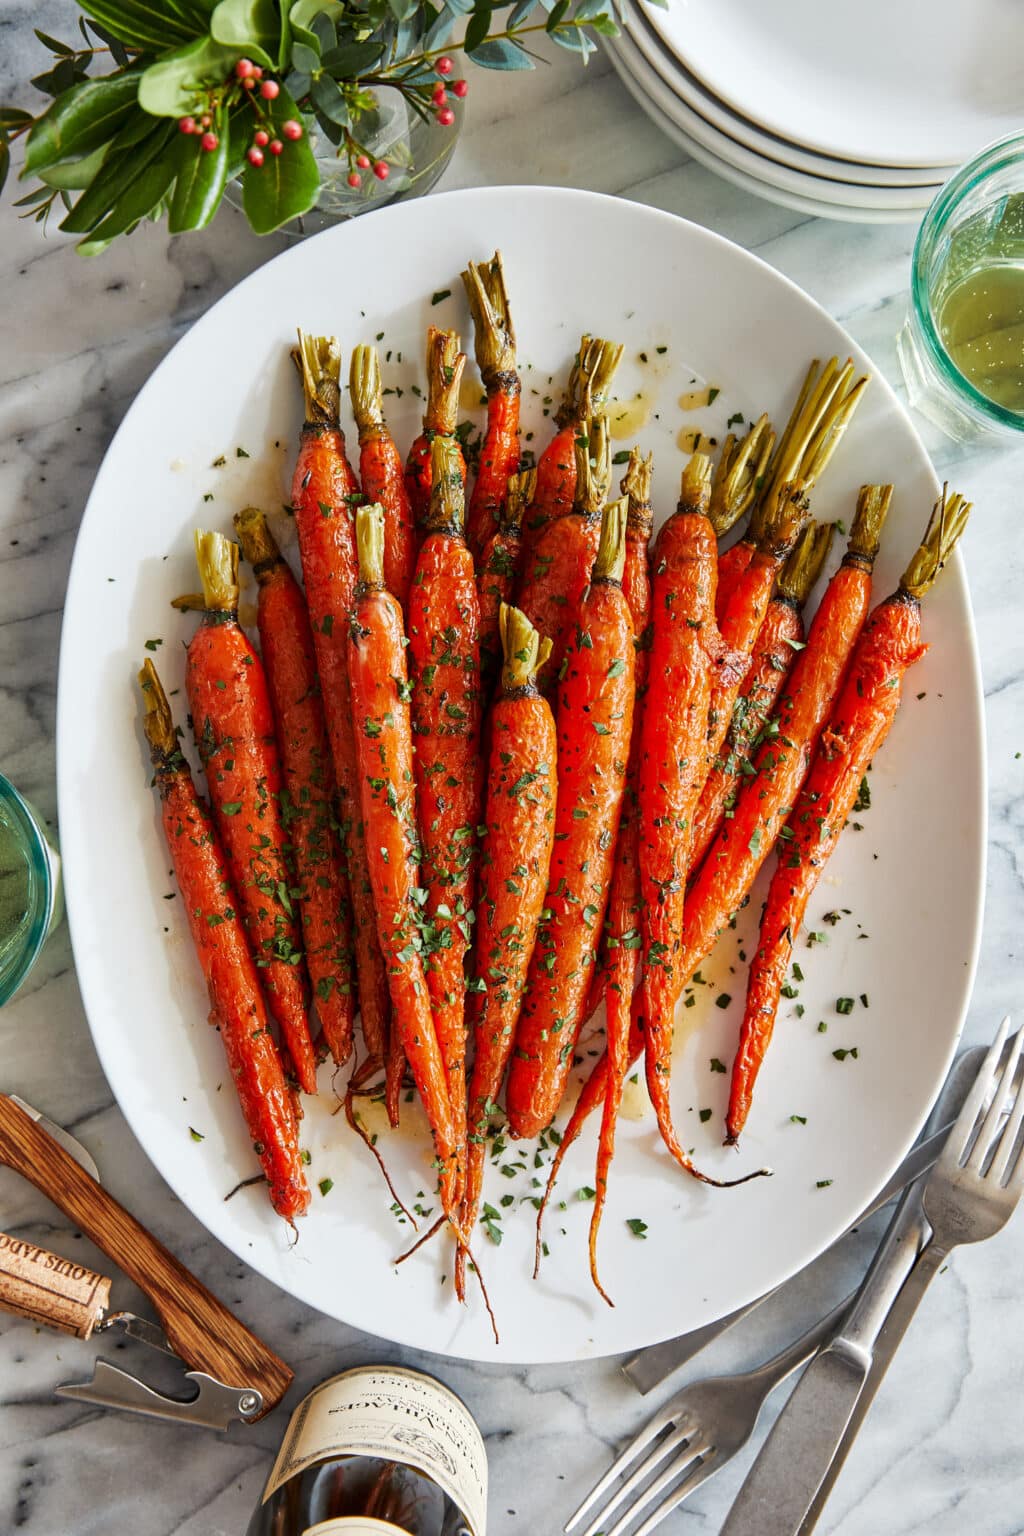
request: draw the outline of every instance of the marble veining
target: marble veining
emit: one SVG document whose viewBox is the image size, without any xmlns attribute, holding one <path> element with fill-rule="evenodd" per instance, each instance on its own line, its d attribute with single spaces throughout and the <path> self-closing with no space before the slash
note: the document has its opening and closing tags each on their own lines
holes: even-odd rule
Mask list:
<svg viewBox="0 0 1024 1536">
<path fill-rule="evenodd" d="M 286 244 L 280 237 L 258 242 L 228 207 L 208 232 L 175 241 L 150 226 L 89 264 L 57 233 L 47 238 L 3 208 L 0 258 L 0 765 L 51 818 L 55 815 L 54 715 L 61 608 L 76 531 L 96 467 L 134 394 L 176 338 L 228 288 Z M 768 205 L 718 179 L 667 141 L 638 110 L 601 59 L 584 72 L 563 55 L 533 74 L 508 76 L 470 93 L 468 126 L 444 184 L 449 187 L 507 182 L 564 184 L 615 193 L 687 216 L 736 240 L 801 284 L 850 330 L 898 389 L 894 337 L 903 318 L 913 227 L 834 225 Z M 1024 1528 L 1024 1484 L 1019 1441 L 1024 1219 L 993 1244 L 957 1255 L 928 1298 L 839 1483 L 821 1529 L 837 1536 L 1018 1536 Z M 96 1348 L 0 1319 L 0 1531 L 36 1536 L 240 1536 L 283 1428 L 283 1410 L 256 1426 L 216 1436 L 103 1413 L 52 1398 L 53 1385 L 86 1373 Z M 371 1358 L 418 1359 L 325 1319 L 283 1296 L 216 1243 L 173 1198 L 137 1147 L 108 1091 L 90 1042 L 64 929 L 20 997 L 0 1015 L 0 1080 L 72 1127 L 99 1160 L 111 1189 L 295 1366 L 300 1390 L 347 1366 Z M 954 447 L 923 426 L 937 469 L 973 496 L 978 512 L 964 542 L 985 677 L 990 778 L 988 903 L 979 976 L 965 1038 L 980 1042 L 1021 999 L 1017 950 L 1024 880 L 1024 640 L 1017 583 L 1024 580 L 1020 495 L 1024 450 L 983 444 Z M 641 1402 L 611 1360 L 568 1367 L 501 1369 L 418 1358 L 466 1397 L 490 1442 L 492 1536 L 554 1533 L 619 1444 L 666 1394 Z M 793 1291 L 699 1361 L 699 1374 L 749 1366 L 794 1335 L 854 1284 L 881 1230 L 878 1218 L 807 1272 Z M 67 5 L 7 0 L 0 10 L 0 100 L 28 100 L 22 81 L 41 67 L 32 29 L 67 30 Z M 101 1257 L 27 1184 L 0 1175 L 2 1227 L 97 1263 Z M 750 1450 L 665 1523 L 666 1534 L 717 1531 L 750 1458 Z M 129 1308 L 141 1300 L 122 1279 L 115 1296 Z M 126 1351 L 141 1369 L 157 1370 L 134 1346 Z"/>
</svg>

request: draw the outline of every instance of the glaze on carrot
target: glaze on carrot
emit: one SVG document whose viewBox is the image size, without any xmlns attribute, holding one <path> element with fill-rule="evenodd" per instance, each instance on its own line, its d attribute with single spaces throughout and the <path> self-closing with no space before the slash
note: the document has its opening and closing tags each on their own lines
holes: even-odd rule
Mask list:
<svg viewBox="0 0 1024 1536">
<path fill-rule="evenodd" d="M 431 445 L 437 435 L 455 439 L 458 423 L 459 393 L 466 357 L 460 350 L 458 334 L 430 326 L 427 335 L 426 355 L 427 403 L 423 419 L 423 429 L 410 448 L 405 467 L 405 485 L 417 532 L 417 540 L 422 537 L 425 520 L 429 512 L 431 483 Z M 465 462 L 461 470 L 465 479 Z"/>
<path fill-rule="evenodd" d="M 317 677 L 312 631 L 302 590 L 282 556 L 261 511 L 249 507 L 233 518 L 243 555 L 252 567 L 259 586 L 257 618 L 261 650 L 274 716 L 284 782 L 280 803 L 282 820 L 291 845 L 306 961 L 323 1038 L 335 1062 L 343 1066 L 352 1051 L 355 986 L 351 907 L 343 854 L 336 831 L 334 773 Z"/>
<path fill-rule="evenodd" d="M 395 1022 L 433 1134 L 443 1210 L 458 1228 L 458 1145 L 443 1059 L 436 1034 L 422 958 L 423 942 L 420 925 L 420 849 L 417 830 L 412 725 L 401 608 L 383 582 L 384 515 L 380 506 L 360 506 L 355 517 L 360 576 L 348 629 L 351 700 L 369 868 L 381 948 L 384 954 Z"/>
<path fill-rule="evenodd" d="M 611 384 L 623 352 L 621 345 L 584 335 L 574 361 L 564 396 L 555 416 L 558 430 L 538 460 L 536 491 L 523 523 L 524 551 L 527 557 L 548 523 L 572 511 L 575 502 L 577 466 L 573 445 L 587 421 L 603 412 L 608 400 Z"/>
<path fill-rule="evenodd" d="M 552 1120 L 563 1095 L 586 1005 L 606 911 L 631 738 L 634 696 L 634 631 L 621 583 L 628 504 L 625 497 L 605 508 L 597 557 L 575 629 L 568 642 L 557 685 L 556 723 L 558 792 L 554 841 L 545 907 L 530 965 L 506 1096 L 509 1127 L 514 1136 L 534 1137 Z"/>
<path fill-rule="evenodd" d="M 207 780 L 215 820 L 226 851 L 254 954 L 262 971 L 269 1002 L 301 1087 L 310 1094 L 316 1092 L 316 1064 L 307 1011 L 307 989 L 288 840 L 279 811 L 282 779 L 269 693 L 263 667 L 238 623 L 238 547 L 220 533 L 195 530 L 195 547 L 203 594 L 174 600 L 176 607 L 199 611 L 202 619 L 187 648 L 186 688 L 194 731 Z"/>
<path fill-rule="evenodd" d="M 514 330 L 508 303 L 501 253 L 497 251 L 489 263 L 470 263 L 462 278 L 474 324 L 476 360 L 487 395 L 487 421 L 466 520 L 466 539 L 475 561 L 479 562 L 485 547 L 498 528 L 509 479 L 519 468 L 519 420 L 521 385 L 517 368 Z"/>
<path fill-rule="evenodd" d="M 532 497 L 536 483 L 536 469 L 510 475 L 504 501 L 499 514 L 499 526 L 486 545 L 477 566 L 477 582 L 480 613 L 480 690 L 483 707 L 489 702 L 502 662 L 499 616 L 501 605 L 511 603 L 518 577 L 522 550 L 522 516 Z"/>
<path fill-rule="evenodd" d="M 841 693 L 818 743 L 814 759 L 778 844 L 778 860 L 762 915 L 759 940 L 750 971 L 744 1018 L 733 1068 L 726 1139 L 735 1144 L 747 1120 L 757 1076 L 771 1039 L 783 985 L 810 897 L 851 813 L 869 765 L 886 739 L 898 710 L 904 673 L 928 650 L 921 642 L 920 600 L 933 584 L 966 525 L 971 508 L 958 494 L 947 499 L 945 493 L 934 508 L 923 540 L 894 593 L 875 608 L 864 627 L 851 656 Z"/>
<path fill-rule="evenodd" d="M 298 1144 L 296 1110 L 270 1030 L 255 965 L 239 913 L 240 904 L 233 890 L 227 859 L 208 808 L 197 793 L 185 759 L 181 753 L 168 702 L 152 662 L 147 660 L 138 676 L 145 710 L 144 727 L 153 763 L 164 832 L 195 948 L 208 988 L 211 1022 L 219 1031 L 249 1134 L 268 1184 L 271 1201 L 277 1213 L 290 1222 L 307 1210 L 310 1198 Z"/>
<path fill-rule="evenodd" d="M 550 665 L 542 681 L 542 690 L 550 692 L 587 588 L 600 537 L 601 515 L 610 482 L 611 464 L 607 423 L 601 416 L 583 424 L 573 443 L 577 466 L 573 510 L 549 523 L 525 558 L 518 605 L 540 633 L 553 641 Z"/>
<path fill-rule="evenodd" d="M 555 822 L 557 741 L 551 708 L 537 689 L 537 673 L 546 661 L 550 647 L 518 609 L 503 604 L 499 617 L 504 663 L 493 711 L 483 835 L 480 850 L 473 963 L 476 1007 L 474 1011 L 475 1056 L 468 1097 L 469 1126 L 464 1228 L 468 1240 L 475 1223 L 481 1197 L 489 1120 L 513 1049 L 514 1034 L 547 888 Z"/>
<path fill-rule="evenodd" d="M 347 667 L 347 623 L 358 578 L 353 519 L 361 494 L 346 455 L 344 438 L 339 425 L 340 361 L 337 343 L 333 338 L 316 338 L 300 332 L 296 360 L 303 382 L 305 418 L 292 484 L 292 501 L 324 710 L 338 790 L 339 827 L 349 880 L 362 1030 L 369 1063 L 383 1063 L 386 1048 L 390 1007 L 368 872 Z"/>
<path fill-rule="evenodd" d="M 416 556 L 416 529 L 399 452 L 386 423 L 383 411 L 383 391 L 379 355 L 376 347 L 361 345 L 354 349 L 350 365 L 350 398 L 359 436 L 361 489 L 366 500 L 382 505 L 385 518 L 385 583 L 405 611 Z"/>
<path fill-rule="evenodd" d="M 461 1173 L 465 1164 L 466 1110 L 466 1036 L 464 959 L 470 944 L 477 835 L 482 806 L 483 768 L 480 755 L 479 608 L 473 561 L 464 536 L 464 491 L 460 454 L 452 439 L 437 436 L 433 441 L 431 506 L 411 588 L 408 612 L 408 659 L 412 693 L 412 726 L 415 742 L 415 782 L 422 855 L 423 911 L 431 932 L 426 977 L 437 1037 L 444 1061 Z"/>
<path fill-rule="evenodd" d="M 780 575 L 763 624 L 757 638 L 742 695 L 735 702 L 727 735 L 703 788 L 695 815 L 690 874 L 692 880 L 724 817 L 731 814 L 741 776 L 753 772 L 750 756 L 774 709 L 805 636 L 802 609 L 827 560 L 835 525 L 811 523 L 805 528 Z"/>
</svg>

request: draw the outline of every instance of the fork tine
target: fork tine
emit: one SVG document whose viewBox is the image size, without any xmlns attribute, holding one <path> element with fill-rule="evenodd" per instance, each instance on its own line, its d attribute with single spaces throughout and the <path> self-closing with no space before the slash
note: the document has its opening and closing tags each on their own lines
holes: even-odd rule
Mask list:
<svg viewBox="0 0 1024 1536">
<path fill-rule="evenodd" d="M 724 1463 L 718 1461 L 712 1449 L 693 1470 L 683 1483 L 674 1489 L 647 1517 L 633 1536 L 648 1536 L 660 1522 L 686 1499 L 706 1480 L 717 1472 Z"/>
<path fill-rule="evenodd" d="M 1011 1042 L 1007 1061 L 1003 1070 L 987 1114 L 981 1127 L 972 1151 L 965 1165 L 966 1169 L 976 1173 L 980 1178 L 985 1160 L 1000 1133 L 1008 1095 L 1012 1092 L 1022 1040 L 1019 1030 Z M 1000 1037 L 1004 1034 L 1010 1019 L 1005 1019 L 1000 1030 Z"/>
<path fill-rule="evenodd" d="M 1014 1152 L 1024 1118 L 1024 1087 L 1020 1087 L 1017 1092 L 1012 1111 L 992 1163 L 989 1174 L 998 1184 L 1003 1185 L 1008 1169 L 1010 1177 L 1005 1180 L 1008 1187 L 1024 1181 L 1024 1160 L 1019 1153 L 1014 1157 Z"/>
<path fill-rule="evenodd" d="M 637 1499 L 604 1534 L 604 1536 L 621 1536 L 633 1522 L 664 1489 L 670 1485 L 694 1462 L 711 1453 L 713 1447 L 705 1437 L 700 1437 L 694 1445 L 688 1445 L 682 1454 L 673 1461 Z"/>
<path fill-rule="evenodd" d="M 625 1500 L 663 1463 L 666 1458 L 692 1438 L 698 1428 L 691 1415 L 683 1417 L 670 1434 L 660 1441 L 634 1469 L 626 1480 L 614 1494 L 599 1515 L 595 1516 L 581 1536 L 596 1536 L 600 1530 L 607 1536 L 612 1536 L 605 1528 L 609 1519 Z M 632 1511 L 624 1518 L 627 1524 L 632 1517 Z"/>
<path fill-rule="evenodd" d="M 940 1164 L 953 1162 L 958 1166 L 968 1146 L 978 1117 L 983 1108 L 1000 1059 L 1009 1024 L 1009 1018 L 1005 1017 L 1002 1022 L 954 1125 L 940 1158 Z"/>
<path fill-rule="evenodd" d="M 562 1528 L 566 1533 L 589 1512 L 612 1484 L 626 1469 L 629 1464 L 666 1428 L 675 1423 L 676 1415 L 664 1411 L 647 1422 L 623 1449 L 591 1491 Z"/>
</svg>

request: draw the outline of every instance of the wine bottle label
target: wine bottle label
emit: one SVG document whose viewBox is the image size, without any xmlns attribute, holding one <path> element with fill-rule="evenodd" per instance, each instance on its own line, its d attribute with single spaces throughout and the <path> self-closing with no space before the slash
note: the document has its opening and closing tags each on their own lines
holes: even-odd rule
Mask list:
<svg viewBox="0 0 1024 1536">
<path fill-rule="evenodd" d="M 365 1516 L 344 1516 L 320 1522 L 306 1529 L 303 1536 L 335 1536 L 335 1533 L 343 1533 L 343 1536 L 403 1536 L 401 1529 L 389 1523 Z"/>
<path fill-rule="evenodd" d="M 487 1488 L 486 1450 L 479 1430 L 461 1399 L 433 1378 L 403 1367 L 356 1368 L 324 1382 L 304 1399 L 294 1412 L 263 1495 L 264 1504 L 281 1485 L 315 1463 L 343 1456 L 371 1456 L 414 1467 L 430 1478 L 448 1495 L 465 1519 L 473 1536 L 485 1536 Z M 374 1532 L 376 1523 L 364 1520 L 362 1524 Z M 319 1529 L 334 1530 L 335 1522 L 328 1522 Z M 350 1530 L 362 1529 L 358 1521 Z"/>
</svg>

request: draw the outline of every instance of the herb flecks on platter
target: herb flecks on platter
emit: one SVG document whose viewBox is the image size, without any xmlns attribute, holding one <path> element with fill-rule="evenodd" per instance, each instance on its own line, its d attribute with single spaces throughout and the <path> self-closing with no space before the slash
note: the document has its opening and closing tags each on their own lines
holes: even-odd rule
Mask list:
<svg viewBox="0 0 1024 1536">
<path fill-rule="evenodd" d="M 64 232 L 78 234 L 82 254 L 98 254 L 120 235 L 166 216 L 172 234 L 200 228 L 211 222 L 229 180 L 241 177 L 245 214 L 256 233 L 267 234 L 311 210 L 320 192 L 320 168 L 311 146 L 311 132 L 330 141 L 355 190 L 369 173 L 382 183 L 407 156 L 404 145 L 380 157 L 369 149 L 381 91 L 398 92 L 413 115 L 453 128 L 469 85 L 455 76 L 457 51 L 492 71 L 534 68 L 533 44 L 545 35 L 586 62 L 596 50 L 595 35 L 617 36 L 620 0 L 524 0 L 499 6 L 462 0 L 365 0 L 223 0 L 211 7 L 180 0 L 149 9 L 130 0 L 84 0 L 74 44 L 37 32 L 53 63 L 30 82 L 52 102 L 38 114 L 13 105 L 0 107 L 0 190 L 11 168 L 11 144 L 25 138 L 25 156 L 19 179 L 38 182 L 13 204 L 44 226 L 56 205 Z"/>
</svg>

